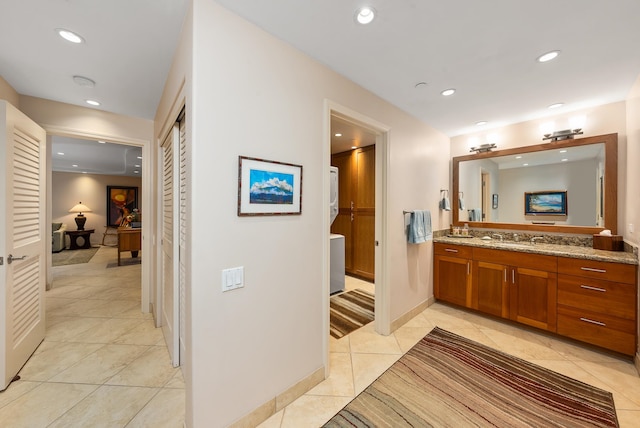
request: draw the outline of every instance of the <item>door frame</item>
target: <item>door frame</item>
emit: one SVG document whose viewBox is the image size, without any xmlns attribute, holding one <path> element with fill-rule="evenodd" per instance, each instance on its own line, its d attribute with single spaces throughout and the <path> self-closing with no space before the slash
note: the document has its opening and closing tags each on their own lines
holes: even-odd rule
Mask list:
<svg viewBox="0 0 640 428">
<path fill-rule="evenodd" d="M 52 215 L 51 208 L 52 182 L 51 155 L 51 136 L 58 136 L 92 140 L 105 140 L 117 144 L 134 146 L 142 148 L 142 209 L 152 208 L 152 180 L 153 176 L 152 147 L 151 141 L 121 136 L 101 134 L 86 130 L 69 129 L 64 127 L 41 124 L 47 134 L 47 155 L 49 161 L 47 167 L 47 224 L 51 224 Z M 147 254 L 147 257 L 141 257 L 141 311 L 148 314 L 151 310 L 152 258 L 152 250 L 155 239 L 153 233 L 155 229 L 154 220 L 149 215 L 144 221 L 149 224 L 142 229 L 142 254 Z M 47 262 L 47 283 L 51 284 L 52 271 L 51 264 Z"/>
<path fill-rule="evenodd" d="M 388 152 L 388 136 L 390 127 L 369 117 L 325 98 L 324 103 L 324 124 L 322 168 L 323 186 L 322 211 L 323 225 L 323 255 L 322 259 L 323 273 L 322 279 L 323 327 L 323 359 L 325 370 L 325 375 L 329 376 L 329 333 L 330 261 L 330 223 L 329 208 L 331 149 L 331 117 L 335 116 L 376 133 L 375 151 L 375 160 L 376 173 L 375 182 L 375 240 L 377 244 L 375 250 L 375 319 L 374 323 L 376 332 L 383 335 L 391 335 L 390 294 L 388 272 L 388 247 L 387 212 L 389 159 Z"/>
</svg>

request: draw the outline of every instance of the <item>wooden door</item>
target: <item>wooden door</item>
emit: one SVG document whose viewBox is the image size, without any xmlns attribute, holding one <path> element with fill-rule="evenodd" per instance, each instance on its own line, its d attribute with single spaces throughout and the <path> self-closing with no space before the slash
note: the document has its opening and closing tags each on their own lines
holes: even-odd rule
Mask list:
<svg viewBox="0 0 640 428">
<path fill-rule="evenodd" d="M 374 281 L 375 248 L 375 145 L 361 149 L 355 151 L 356 172 L 354 205 L 353 210 L 353 271 L 355 275 Z"/>
<path fill-rule="evenodd" d="M 557 273 L 517 267 L 510 269 L 511 280 L 510 293 L 510 318 L 515 321 L 539 328 L 555 332 L 557 323 L 557 310 L 556 306 L 557 298 Z"/>
<path fill-rule="evenodd" d="M 0 161 L 2 165 L 0 176 L 0 216 L 3 220 L 0 225 L 0 391 L 5 390 L 45 337 L 45 296 L 46 251 L 51 251 L 51 231 L 46 226 L 45 208 L 46 182 L 46 132 L 34 122 L 6 101 L 0 100 Z"/>
<path fill-rule="evenodd" d="M 373 281 L 375 274 L 375 145 L 338 154 L 332 156 L 332 165 L 339 168 L 339 212 L 331 228 L 331 233 L 345 235 L 345 272 L 368 280 Z"/>
<path fill-rule="evenodd" d="M 492 263 L 480 261 L 473 261 L 473 268 L 472 307 L 482 312 L 505 318 L 509 318 L 509 285 L 507 278 L 509 267 L 501 264 Z"/>
<path fill-rule="evenodd" d="M 454 257 L 438 255 L 434 256 L 434 280 L 435 278 L 434 290 L 435 298 L 441 300 L 466 307 L 472 307 L 471 296 L 471 291 L 472 279 L 470 267 L 471 260 Z"/>
</svg>

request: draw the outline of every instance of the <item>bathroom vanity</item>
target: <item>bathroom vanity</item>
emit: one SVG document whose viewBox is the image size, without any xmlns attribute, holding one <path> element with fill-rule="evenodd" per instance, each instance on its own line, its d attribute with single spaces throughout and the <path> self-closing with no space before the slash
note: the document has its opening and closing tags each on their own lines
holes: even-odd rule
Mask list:
<svg viewBox="0 0 640 428">
<path fill-rule="evenodd" d="M 634 355 L 637 348 L 637 279 L 638 256 L 628 252 L 613 252 L 569 245 L 535 244 L 528 242 L 504 242 L 477 238 L 463 239 L 443 237 L 434 239 L 434 291 L 436 299 L 575 339 L 628 355 Z"/>
</svg>

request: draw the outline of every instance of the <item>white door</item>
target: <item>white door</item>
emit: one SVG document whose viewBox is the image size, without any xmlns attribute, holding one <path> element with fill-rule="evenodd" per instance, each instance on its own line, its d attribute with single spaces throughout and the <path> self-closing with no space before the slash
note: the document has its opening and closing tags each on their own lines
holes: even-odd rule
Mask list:
<svg viewBox="0 0 640 428">
<path fill-rule="evenodd" d="M 178 210 L 179 206 L 176 202 L 176 197 L 179 193 L 178 183 L 174 169 L 177 164 L 177 151 L 174 147 L 179 144 L 180 134 L 179 125 L 175 123 L 162 145 L 162 226 L 162 308 L 161 312 L 163 332 L 174 368 L 179 365 L 179 288 L 179 270 L 176 266 L 179 254 Z"/>
<path fill-rule="evenodd" d="M 0 348 L 0 391 L 5 389 L 45 337 L 45 297 L 46 249 L 50 248 L 45 242 L 46 132 L 13 106 L 5 101 L 0 100 L 0 161 L 2 168 L 0 175 Z"/>
<path fill-rule="evenodd" d="M 179 218 L 179 306 L 179 351 L 179 364 L 182 365 L 182 359 L 186 354 L 186 345 L 185 341 L 186 331 L 186 245 L 187 228 L 186 226 L 187 216 L 187 185 L 186 168 L 187 160 L 186 137 L 186 123 L 184 109 L 178 120 L 180 140 L 179 147 Z"/>
</svg>

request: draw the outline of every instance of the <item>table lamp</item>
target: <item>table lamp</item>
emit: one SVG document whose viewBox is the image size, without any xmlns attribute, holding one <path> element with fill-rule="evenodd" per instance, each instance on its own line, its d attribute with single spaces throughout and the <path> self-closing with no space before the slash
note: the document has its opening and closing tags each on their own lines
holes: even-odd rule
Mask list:
<svg viewBox="0 0 640 428">
<path fill-rule="evenodd" d="M 84 226 L 86 222 L 86 218 L 83 214 L 83 212 L 91 212 L 92 210 L 81 202 L 80 202 L 69 210 L 70 213 L 77 213 L 79 214 L 75 217 L 75 221 L 77 226 L 77 230 L 84 230 Z"/>
</svg>

